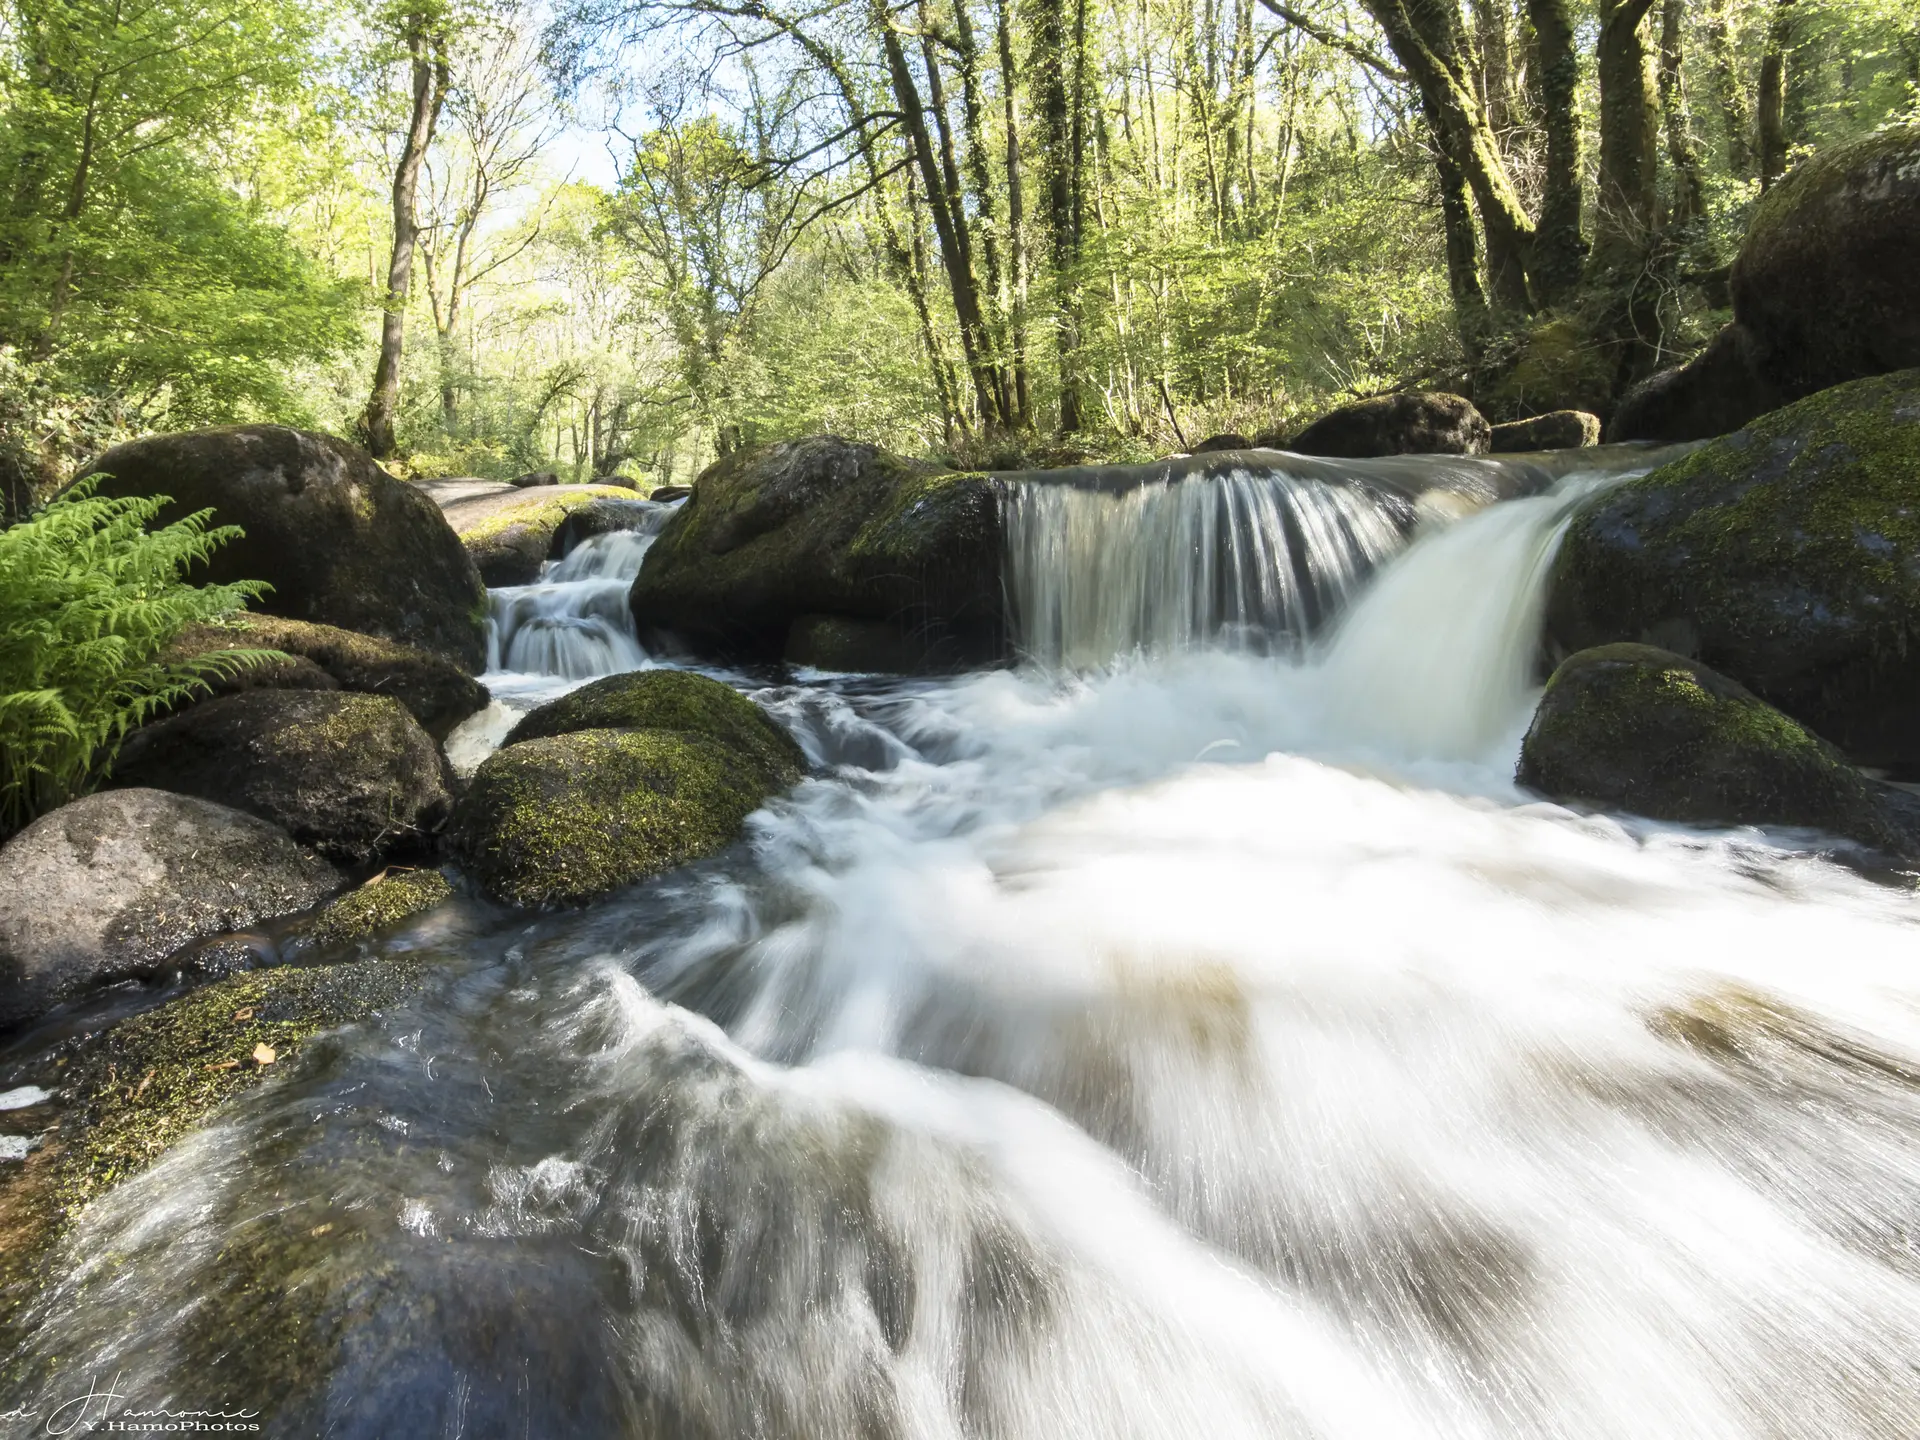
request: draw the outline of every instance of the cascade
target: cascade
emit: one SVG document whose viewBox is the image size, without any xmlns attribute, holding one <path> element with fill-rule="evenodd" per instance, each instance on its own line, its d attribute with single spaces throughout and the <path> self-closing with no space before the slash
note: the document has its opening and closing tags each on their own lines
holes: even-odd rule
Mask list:
<svg viewBox="0 0 1920 1440">
<path fill-rule="evenodd" d="M 1343 607 L 1375 569 L 1400 550 L 1423 519 L 1448 520 L 1496 500 L 1537 493 L 1555 482 L 1554 470 L 1534 460 L 1418 456 L 1336 461 L 1268 451 L 1242 451 L 1140 467 L 1102 467 L 1005 477 L 1006 578 L 1016 647 L 1024 657 L 1053 669 L 1088 670 L 1133 653 L 1162 654 L 1214 645 L 1267 654 L 1297 654 Z M 1609 451 L 1588 463 L 1606 472 L 1644 465 L 1644 452 Z"/>
<path fill-rule="evenodd" d="M 637 528 L 588 537 L 557 561 L 548 561 L 535 584 L 490 590 L 487 670 L 579 680 L 641 668 L 648 659 L 638 640 L 627 601 L 628 590 L 656 533 L 673 511 L 671 506 L 632 502 L 643 522 Z"/>
</svg>

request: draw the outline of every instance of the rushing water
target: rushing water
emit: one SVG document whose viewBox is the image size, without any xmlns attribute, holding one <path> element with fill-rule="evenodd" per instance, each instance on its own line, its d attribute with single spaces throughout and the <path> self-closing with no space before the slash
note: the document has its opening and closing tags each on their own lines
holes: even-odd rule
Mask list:
<svg viewBox="0 0 1920 1440">
<path fill-rule="evenodd" d="M 818 770 L 726 854 L 581 912 L 531 919 L 451 906 L 393 942 L 441 957 L 440 980 L 415 1002 L 347 1032 L 89 1212 L 34 1336 L 35 1396 L 82 1392 L 93 1375 L 148 1405 L 253 1405 L 284 1435 L 1296 1440 L 1792 1440 L 1920 1434 L 1920 969 L 1915 900 L 1821 859 L 1807 837 L 1704 832 L 1576 815 L 1516 793 L 1509 777 L 1529 702 L 1542 574 L 1581 480 L 1422 533 L 1309 650 L 1279 657 L 1221 645 L 1153 653 L 1175 630 L 1129 634 L 1132 659 L 1071 675 L 1031 668 L 944 681 L 822 680 L 755 691 L 801 738 Z"/>
</svg>

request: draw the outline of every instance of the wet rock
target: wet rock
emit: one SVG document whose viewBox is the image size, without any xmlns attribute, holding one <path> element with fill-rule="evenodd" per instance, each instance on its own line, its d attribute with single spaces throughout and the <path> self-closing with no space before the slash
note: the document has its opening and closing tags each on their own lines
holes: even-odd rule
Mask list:
<svg viewBox="0 0 1920 1440">
<path fill-rule="evenodd" d="M 297 943 L 303 949 L 340 947 L 377 935 L 445 902 L 454 894 L 449 880 L 436 869 L 385 872 L 325 905 L 303 929 Z"/>
<path fill-rule="evenodd" d="M 1236 432 L 1223 432 L 1205 438 L 1193 445 L 1188 453 L 1196 455 L 1252 448 L 1253 443 L 1249 438 Z"/>
<path fill-rule="evenodd" d="M 564 557 L 585 540 L 604 534 L 642 530 L 652 524 L 659 511 L 647 502 L 630 497 L 598 499 L 570 510 L 555 529 L 549 548 L 550 559 Z"/>
<path fill-rule="evenodd" d="M 913 672 L 919 664 L 922 648 L 915 638 L 889 622 L 833 616 L 799 616 L 792 624 L 783 657 L 787 664 L 837 672 L 896 674 Z"/>
<path fill-rule="evenodd" d="M 803 754 L 790 735 L 756 704 L 722 682 L 687 671 L 661 668 L 603 677 L 527 713 L 502 742 L 508 746 L 552 736 L 601 729 L 653 729 L 700 734 L 740 750 L 772 774 L 805 767 Z"/>
<path fill-rule="evenodd" d="M 228 805 L 272 822 L 336 862 L 353 867 L 368 867 L 387 856 L 419 850 L 443 825 L 450 809 L 449 772 L 436 744 L 396 699 L 343 692 L 254 690 L 205 702 L 131 734 L 113 768 L 114 783 L 165 789 Z"/>
<path fill-rule="evenodd" d="M 1522 785 L 1555 799 L 1679 822 L 1810 828 L 1857 841 L 1892 857 L 1914 854 L 1920 836 L 1905 822 L 1889 788 L 1869 780 L 1826 743 L 1743 687 L 1699 663 L 1647 645 L 1617 644 L 1580 651 L 1562 664 L 1549 682 L 1523 744 L 1516 779 Z"/>
<path fill-rule="evenodd" d="M 137 787 L 87 796 L 43 816 L 0 849 L 0 1028 L 18 1025 L 97 987 L 150 972 L 173 954 L 196 940 L 311 907 L 343 887 L 340 872 L 274 826 L 255 817 L 205 800 Z"/>
<path fill-rule="evenodd" d="M 1513 453 L 1590 447 L 1599 444 L 1602 426 L 1598 416 L 1579 410 L 1558 410 L 1527 419 L 1491 426 L 1491 453 Z"/>
<path fill-rule="evenodd" d="M 452 854 L 487 895 L 523 907 L 580 903 L 723 848 L 740 834 L 744 821 L 766 798 L 799 778 L 798 764 L 776 765 L 713 736 L 680 731 L 595 729 L 509 744 L 481 764 L 459 804 L 450 833 Z"/>
<path fill-rule="evenodd" d="M 984 474 L 929 472 L 869 446 L 826 435 L 739 452 L 710 467 L 652 545 L 630 595 L 641 633 L 668 631 L 699 653 L 765 659 L 780 657 L 796 617 L 821 614 L 891 622 L 918 640 L 917 669 L 932 670 L 996 661 L 1004 649 L 1000 508 L 996 483 Z"/>
<path fill-rule="evenodd" d="M 246 425 L 152 437 L 113 448 L 88 473 L 103 475 L 102 494 L 162 494 L 174 497 L 159 522 L 211 507 L 215 523 L 240 525 L 246 537 L 219 549 L 195 577 L 220 582 L 261 579 L 275 587 L 260 605 L 270 613 L 392 639 L 445 656 L 471 672 L 484 666 L 484 595 L 479 576 L 434 503 L 422 492 L 389 476 L 362 450 L 334 437 L 270 425 Z"/>
<path fill-rule="evenodd" d="M 1619 640 L 1658 644 L 1712 666 L 1841 748 L 1860 764 L 1920 770 L 1920 668 L 1911 660 L 1920 647 L 1920 372 L 1912 370 L 1835 387 L 1779 411 L 1589 503 L 1572 523 L 1552 571 L 1548 602 L 1548 634 L 1563 654 Z"/>
<path fill-rule="evenodd" d="M 1691 439 L 1730 432 L 1767 410 L 1850 380 L 1920 366 L 1920 290 L 1912 280 L 1914 236 L 1920 233 L 1920 126 L 1907 125 L 1821 152 L 1793 169 L 1757 206 L 1731 275 L 1733 324 L 1692 364 L 1660 376 L 1626 401 L 1610 428 L 1610 438 Z"/>
<path fill-rule="evenodd" d="M 654 502 L 663 503 L 684 499 L 693 493 L 690 486 L 671 484 L 656 487 L 647 497 Z"/>
<path fill-rule="evenodd" d="M 209 681 L 215 695 L 262 688 L 293 690 L 340 690 L 389 695 L 400 702 L 437 741 L 489 702 L 486 688 L 446 658 L 411 646 L 334 627 L 261 615 L 246 615 L 229 624 L 195 627 L 181 635 L 171 652 L 177 659 L 224 648 L 261 648 L 285 652 L 291 659 L 238 670 L 231 677 Z"/>
<path fill-rule="evenodd" d="M 557 472 L 550 471 L 524 473 L 508 482 L 513 487 L 519 489 L 549 486 L 557 486 L 560 482 Z"/>
<path fill-rule="evenodd" d="M 1284 447 L 1296 453 L 1341 458 L 1367 458 L 1403 454 L 1487 454 L 1491 440 L 1491 426 L 1469 400 L 1441 391 L 1372 397 L 1330 412 L 1287 441 Z"/>
<path fill-rule="evenodd" d="M 446 516 L 488 587 L 528 585 L 537 579 L 542 563 L 564 552 L 556 545 L 556 532 L 574 510 L 607 500 L 632 500 L 632 495 L 620 487 L 598 484 L 497 490 L 473 495 L 455 495 L 444 502 Z"/>
</svg>

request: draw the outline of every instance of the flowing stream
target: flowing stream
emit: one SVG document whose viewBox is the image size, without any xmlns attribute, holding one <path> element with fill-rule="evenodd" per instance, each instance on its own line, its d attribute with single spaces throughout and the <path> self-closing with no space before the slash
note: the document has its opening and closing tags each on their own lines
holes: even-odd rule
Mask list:
<svg viewBox="0 0 1920 1440">
<path fill-rule="evenodd" d="M 1573 503 L 1618 476 L 1584 475 L 1446 523 L 1440 508 L 1389 536 L 1353 494 L 1013 496 L 1010 559 L 1038 665 L 935 682 L 836 677 L 743 685 L 795 731 L 817 768 L 725 854 L 581 911 L 527 919 L 463 901 L 388 942 L 440 962 L 422 997 L 344 1033 L 94 1207 L 70 1242 L 33 1342 L 36 1395 L 107 1380 L 145 1405 L 256 1406 L 277 1435 L 986 1440 L 1799 1440 L 1920 1435 L 1920 909 L 1824 858 L 1813 837 L 1695 830 L 1572 813 L 1515 791 L 1510 774 L 1532 700 L 1543 576 Z M 600 541 L 590 564 L 494 602 L 501 657 L 539 669 L 520 697 L 574 683 L 561 649 L 521 649 L 531 617 L 614 618 L 550 598 L 620 547 Z M 1210 503 L 1235 570 L 1183 527 Z M 649 663 L 606 637 L 606 665 Z"/>
</svg>

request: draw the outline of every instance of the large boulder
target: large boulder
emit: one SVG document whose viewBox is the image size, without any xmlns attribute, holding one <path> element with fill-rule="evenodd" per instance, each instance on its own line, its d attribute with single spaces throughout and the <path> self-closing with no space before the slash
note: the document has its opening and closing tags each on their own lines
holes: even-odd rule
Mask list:
<svg viewBox="0 0 1920 1440">
<path fill-rule="evenodd" d="M 342 888 L 346 880 L 335 868 L 263 820 L 205 800 L 133 787 L 87 796 L 41 817 L 0 849 L 0 1029 L 31 1021 L 55 1005 L 101 986 L 150 972 L 190 942 L 314 906 Z"/>
<path fill-rule="evenodd" d="M 804 756 L 793 738 L 757 705 L 723 682 L 684 670 L 658 669 L 605 676 L 527 713 L 508 734 L 503 744 L 508 746 L 553 736 L 599 729 L 656 729 L 705 735 L 740 750 L 766 771 L 783 773 L 804 766 Z"/>
<path fill-rule="evenodd" d="M 1377 396 L 1335 409 L 1284 443 L 1284 448 L 1299 454 L 1340 458 L 1371 458 L 1403 454 L 1452 454 L 1479 455 L 1489 452 L 1492 428 L 1470 400 L 1442 391 Z"/>
<path fill-rule="evenodd" d="M 198 578 L 219 582 L 256 578 L 274 586 L 261 605 L 269 613 L 384 637 L 446 656 L 472 672 L 485 665 L 484 592 L 477 572 L 438 509 L 423 493 L 385 473 L 363 450 L 334 437 L 270 425 L 246 425 L 151 437 L 110 449 L 87 472 L 100 475 L 104 495 L 170 495 L 161 522 L 211 507 L 216 523 L 241 526 L 246 536 L 216 551 Z"/>
<path fill-rule="evenodd" d="M 1920 126 L 1907 125 L 1822 152 L 1796 167 L 1758 204 L 1732 271 L 1733 325 L 1702 356 L 1677 372 L 1667 372 L 1627 399 L 1610 428 L 1610 439 L 1690 439 L 1730 431 L 1769 408 L 1851 380 L 1920 365 L 1920 288 L 1913 279 L 1915 237 L 1920 234 Z"/>
<path fill-rule="evenodd" d="M 407 645 L 334 627 L 251 613 L 228 624 L 195 626 L 181 635 L 171 650 L 172 657 L 185 658 L 214 650 L 236 648 L 270 649 L 284 653 L 289 659 L 238 669 L 230 676 L 209 681 L 214 694 L 224 694 L 259 688 L 351 691 L 389 695 L 400 701 L 428 733 L 440 741 L 460 722 L 488 705 L 487 688 L 445 657 Z"/>
<path fill-rule="evenodd" d="M 1551 798 L 1680 822 L 1811 828 L 1857 841 L 1893 857 L 1914 854 L 1916 839 L 1889 787 L 1873 783 L 1823 740 L 1726 677 L 1695 661 L 1647 645 L 1617 644 L 1580 651 L 1552 675 L 1524 741 L 1515 780 Z"/>
<path fill-rule="evenodd" d="M 747 815 L 801 774 L 798 764 L 773 765 L 712 735 L 659 729 L 591 729 L 524 741 L 501 748 L 478 768 L 460 802 L 450 832 L 452 855 L 488 896 L 509 904 L 525 907 L 580 903 L 723 848 L 739 835 Z"/>
<path fill-rule="evenodd" d="M 519 490 L 507 484 L 461 491 L 448 487 L 438 487 L 437 495 L 447 519 L 488 587 L 519 586 L 534 583 L 545 560 L 559 557 L 568 542 L 558 533 L 571 514 L 606 501 L 630 503 L 636 498 L 627 488 L 601 484 L 533 487 Z"/>
<path fill-rule="evenodd" d="M 1833 388 L 1778 411 L 1590 502 L 1570 526 L 1552 571 L 1547 613 L 1550 638 L 1565 653 L 1619 640 L 1657 644 L 1711 665 L 1842 748 L 1861 764 L 1920 770 L 1920 508 L 1920 371 L 1911 370 Z"/>
<path fill-rule="evenodd" d="M 1598 417 L 1588 412 L 1568 409 L 1554 411 L 1530 418 L 1491 426 L 1491 453 L 1518 453 L 1590 447 L 1599 443 L 1602 427 Z"/>
<path fill-rule="evenodd" d="M 387 856 L 419 850 L 441 829 L 451 808 L 450 773 L 437 745 L 398 701 L 389 697 L 353 693 L 257 689 L 204 702 L 129 735 L 112 769 L 115 784 L 166 789 L 228 805 L 268 820 L 338 863 L 362 869 Z"/>
<path fill-rule="evenodd" d="M 631 591 L 632 610 L 643 632 L 668 631 L 701 653 L 767 659 L 780 657 L 793 621 L 801 615 L 831 615 L 890 624 L 912 641 L 916 668 L 935 669 L 999 660 L 1005 648 L 999 491 L 994 479 L 978 473 L 930 473 L 870 446 L 826 435 L 736 452 L 709 468 L 654 542 Z"/>
</svg>

